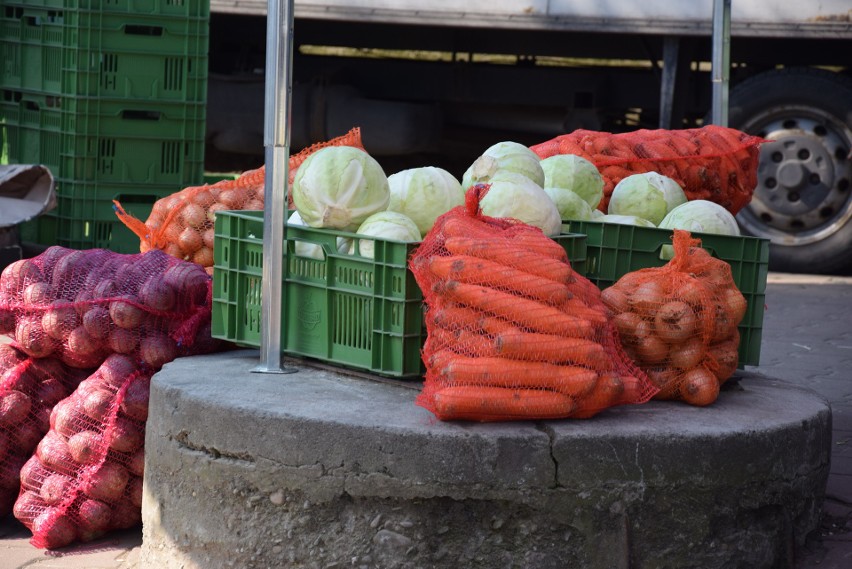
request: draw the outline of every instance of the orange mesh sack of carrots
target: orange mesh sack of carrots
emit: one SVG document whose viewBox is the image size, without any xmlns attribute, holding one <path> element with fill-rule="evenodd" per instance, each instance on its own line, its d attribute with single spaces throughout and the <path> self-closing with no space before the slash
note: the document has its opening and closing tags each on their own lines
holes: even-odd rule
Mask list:
<svg viewBox="0 0 852 569">
<path fill-rule="evenodd" d="M 578 130 L 530 147 L 542 159 L 559 154 L 574 154 L 591 161 L 600 171 L 605 183 L 603 197 L 598 207 L 605 212 L 613 189 L 618 182 L 630 175 L 652 171 L 674 179 L 684 190 L 689 200 L 701 199 L 715 202 L 735 214 L 750 202 L 757 183 L 757 170 L 759 159 L 759 144 L 766 141 L 735 129 L 711 125 L 699 128 L 675 130 L 641 130 L 617 134 L 585 130 Z"/>
<path fill-rule="evenodd" d="M 539 419 L 588 418 L 613 405 L 646 402 L 656 391 L 646 377 L 623 353 L 596 286 L 573 270 L 564 249 L 539 229 L 512 219 L 486 217 L 480 213 L 479 202 L 488 190 L 488 185 L 474 185 L 466 194 L 466 205 L 457 207 L 438 218 L 432 230 L 411 257 L 410 268 L 423 292 L 426 309 L 427 339 L 421 354 L 426 365 L 425 385 L 416 402 L 443 420 L 497 421 Z"/>
<path fill-rule="evenodd" d="M 114 201 L 117 217 L 140 238 L 140 253 L 152 249 L 160 249 L 175 257 L 196 263 L 211 270 L 214 262 L 213 248 L 215 212 L 225 210 L 263 210 L 264 204 L 265 166 L 243 173 L 235 180 L 223 180 L 214 184 L 188 187 L 155 202 L 148 218 L 144 223 L 125 211 L 119 202 Z M 353 146 L 363 149 L 359 128 L 354 128 L 347 134 L 325 142 L 317 143 L 290 157 L 288 167 L 288 181 L 291 185 L 297 169 L 311 153 L 327 146 Z"/>
<path fill-rule="evenodd" d="M 624 348 L 660 391 L 653 398 L 681 400 L 696 406 L 709 405 L 717 399 L 721 385 L 731 377 L 738 365 L 739 332 L 738 327 L 747 309 L 747 302 L 733 281 L 729 263 L 711 256 L 688 231 L 674 230 L 674 258 L 663 267 L 641 269 L 627 274 L 601 293 L 603 301 L 611 311 Z"/>
</svg>

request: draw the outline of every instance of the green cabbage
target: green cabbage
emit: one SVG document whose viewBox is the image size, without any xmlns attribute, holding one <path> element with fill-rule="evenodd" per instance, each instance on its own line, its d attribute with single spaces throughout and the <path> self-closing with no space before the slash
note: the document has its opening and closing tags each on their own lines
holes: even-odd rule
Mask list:
<svg viewBox="0 0 852 569">
<path fill-rule="evenodd" d="M 645 219 L 636 216 L 626 215 L 606 214 L 594 220 L 600 222 L 621 224 L 645 227 L 656 227 L 653 223 Z"/>
<path fill-rule="evenodd" d="M 607 214 L 631 215 L 645 219 L 656 225 L 675 207 L 686 202 L 687 198 L 682 188 L 672 179 L 654 172 L 647 172 L 626 177 L 616 184 L 611 194 Z"/>
<path fill-rule="evenodd" d="M 376 213 L 368 217 L 358 228 L 356 233 L 360 235 L 368 235 L 388 240 L 408 242 L 420 242 L 422 237 L 415 223 L 406 215 L 396 212 L 385 211 Z M 359 239 L 358 252 L 362 257 L 374 258 L 375 244 L 373 240 L 365 239 Z M 354 254 L 355 250 L 354 242 L 350 247 L 349 252 Z"/>
<path fill-rule="evenodd" d="M 604 181 L 602 176 L 595 165 L 588 160 L 579 156 L 568 154 L 562 154 L 542 159 L 540 163 L 545 177 L 543 187 L 548 188 L 556 187 L 569 189 L 588 203 L 591 208 L 597 208 L 603 196 Z"/>
<path fill-rule="evenodd" d="M 455 177 L 444 169 L 433 167 L 421 167 L 404 170 L 388 177 L 390 192 L 390 200 L 387 210 L 406 214 L 416 225 L 421 235 L 426 235 L 438 217 L 454 207 L 464 204 L 465 195 L 461 185 Z"/>
<path fill-rule="evenodd" d="M 363 150 L 346 146 L 331 146 L 317 150 L 302 163 L 296 174 L 292 187 L 293 202 L 301 217 L 308 226 L 330 228 L 353 231 L 372 214 L 386 209 L 391 197 L 387 177 L 378 162 Z"/>
<path fill-rule="evenodd" d="M 563 187 L 545 187 L 544 191 L 556 205 L 562 220 L 578 220 L 583 221 L 592 219 L 592 207 L 581 197 L 571 190 Z"/>
<path fill-rule="evenodd" d="M 561 218 L 558 210 L 554 202 L 542 188 L 523 175 L 506 171 L 497 173 L 490 181 L 490 189 L 480 201 L 480 209 L 484 215 L 499 218 L 514 218 L 539 228 L 548 236 L 559 235 L 561 228 Z"/>
<path fill-rule="evenodd" d="M 740 230 L 735 218 L 727 209 L 717 203 L 705 200 L 693 200 L 675 207 L 661 222 L 658 227 L 668 229 L 681 229 L 696 232 L 740 236 Z"/>
<path fill-rule="evenodd" d="M 519 143 L 510 141 L 504 141 L 491 146 L 467 169 L 462 178 L 462 187 L 466 192 L 473 184 L 489 182 L 498 171 L 510 171 L 525 176 L 540 187 L 544 186 L 544 173 L 540 164 L 541 160 L 534 152 L 527 147 Z"/>
<path fill-rule="evenodd" d="M 297 256 L 309 257 L 321 260 L 325 259 L 325 254 L 321 245 L 298 240 L 295 240 L 294 249 Z M 336 240 L 337 251 L 340 253 L 345 253 L 349 250 L 352 240 L 344 237 L 338 237 Z M 294 211 L 288 219 L 287 225 L 306 226 L 298 211 Z"/>
</svg>

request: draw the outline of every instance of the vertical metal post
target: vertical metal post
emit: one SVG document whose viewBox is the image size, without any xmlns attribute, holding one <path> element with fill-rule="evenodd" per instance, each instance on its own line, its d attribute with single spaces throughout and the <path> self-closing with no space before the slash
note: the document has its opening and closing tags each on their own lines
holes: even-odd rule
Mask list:
<svg viewBox="0 0 852 569">
<path fill-rule="evenodd" d="M 282 368 L 282 355 L 283 260 L 288 187 L 288 169 L 291 121 L 293 14 L 294 0 L 268 0 L 266 56 L 264 127 L 265 159 L 263 261 L 261 289 L 261 331 L 260 364 L 254 371 L 270 373 L 289 373 L 297 370 Z"/>
<path fill-rule="evenodd" d="M 728 125 L 728 97 L 730 62 L 730 40 L 731 0 L 713 0 L 712 57 L 712 123 L 723 127 Z"/>
<path fill-rule="evenodd" d="M 674 96 L 677 79 L 677 70 L 679 63 L 679 38 L 675 36 L 666 36 L 663 41 L 663 66 L 661 80 L 659 129 L 671 129 L 674 100 Z"/>
</svg>

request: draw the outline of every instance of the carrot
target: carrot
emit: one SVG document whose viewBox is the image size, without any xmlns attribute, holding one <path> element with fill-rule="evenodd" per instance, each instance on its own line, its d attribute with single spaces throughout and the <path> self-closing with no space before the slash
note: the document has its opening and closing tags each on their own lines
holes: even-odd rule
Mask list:
<svg viewBox="0 0 852 569">
<path fill-rule="evenodd" d="M 447 257 L 433 256 L 429 263 L 430 271 L 439 278 L 471 284 L 484 285 L 505 289 L 544 302 L 560 304 L 568 301 L 572 295 L 567 285 L 485 259 L 461 255 Z"/>
<path fill-rule="evenodd" d="M 563 247 L 543 234 L 539 229 L 520 225 L 508 229 L 506 232 L 507 238 L 511 239 L 512 243 L 543 256 L 548 257 L 561 262 L 568 262 L 567 253 Z"/>
<path fill-rule="evenodd" d="M 473 237 L 492 240 L 499 239 L 501 232 L 501 228 L 492 226 L 480 219 L 470 216 L 460 216 L 456 217 L 447 217 L 440 227 L 440 232 L 445 238 L 452 237 Z"/>
<path fill-rule="evenodd" d="M 480 312 L 465 306 L 451 304 L 427 312 L 427 322 L 431 321 L 436 326 L 447 329 L 476 329 L 480 327 L 479 320 L 484 315 Z"/>
<path fill-rule="evenodd" d="M 668 142 L 680 156 L 685 157 L 695 156 L 698 152 L 698 147 L 690 139 L 688 135 L 681 135 L 680 133 L 686 131 L 673 131 L 668 141 Z"/>
<path fill-rule="evenodd" d="M 508 388 L 542 388 L 551 389 L 571 396 L 581 396 L 587 393 L 594 387 L 598 377 L 596 372 L 582 367 L 570 365 L 560 365 L 543 362 L 523 361 L 497 357 L 470 357 L 453 355 L 453 357 L 440 357 L 440 365 L 434 369 L 446 384 L 459 385 L 479 385 Z"/>
<path fill-rule="evenodd" d="M 445 240 L 445 248 L 450 252 L 457 255 L 467 255 L 493 261 L 517 269 L 526 271 L 538 276 L 551 279 L 561 283 L 569 282 L 573 272 L 569 264 L 557 260 L 542 256 L 519 245 L 505 242 L 497 242 L 493 239 L 481 239 L 461 237 L 450 237 Z"/>
<path fill-rule="evenodd" d="M 459 330 L 457 341 L 454 351 L 465 354 L 481 357 L 488 357 L 498 355 L 492 341 L 488 337 L 473 330 Z"/>
<path fill-rule="evenodd" d="M 571 416 L 575 418 L 588 418 L 593 416 L 605 409 L 620 403 L 624 393 L 624 384 L 622 380 L 618 375 L 612 374 L 607 374 L 600 377 L 592 390 L 578 401 L 578 410 Z"/>
<path fill-rule="evenodd" d="M 498 317 L 485 315 L 479 319 L 479 325 L 483 331 L 492 336 L 498 335 L 507 331 L 522 331 L 513 323 Z"/>
<path fill-rule="evenodd" d="M 594 298 L 589 302 L 585 302 L 579 298 L 572 298 L 565 302 L 561 307 L 566 313 L 582 318 L 596 324 L 603 325 L 608 321 L 605 309 L 602 305 L 594 304 L 599 308 L 594 308 L 589 305 L 595 301 Z"/>
<path fill-rule="evenodd" d="M 438 284 L 437 293 L 446 295 L 449 299 L 509 320 L 527 327 L 534 331 L 576 337 L 587 337 L 594 332 L 594 327 L 588 320 L 567 314 L 558 309 L 539 302 L 490 288 L 453 281 Z"/>
<path fill-rule="evenodd" d="M 574 410 L 575 404 L 572 398 L 566 395 L 548 390 L 526 389 L 508 389 L 497 387 L 467 386 L 452 386 L 442 388 L 434 394 L 433 407 L 434 413 L 442 420 L 462 419 L 484 421 L 493 421 L 515 419 L 553 419 L 566 417 Z"/>
<path fill-rule="evenodd" d="M 612 370 L 612 362 L 602 345 L 594 341 L 582 338 L 567 338 L 554 335 L 524 332 L 516 329 L 506 331 L 498 335 L 494 341 L 495 350 L 498 355 L 508 358 L 522 360 L 543 361 L 553 363 L 567 363 L 589 367 L 601 371 Z"/>
</svg>

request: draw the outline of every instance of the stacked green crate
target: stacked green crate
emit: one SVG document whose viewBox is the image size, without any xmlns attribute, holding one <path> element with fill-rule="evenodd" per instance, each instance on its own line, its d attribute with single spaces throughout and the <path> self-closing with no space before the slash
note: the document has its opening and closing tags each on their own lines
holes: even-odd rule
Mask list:
<svg viewBox="0 0 852 569">
<path fill-rule="evenodd" d="M 209 0 L 0 0 L 0 122 L 4 123 L 6 152 L 11 163 L 42 163 L 49 167 L 57 180 L 58 208 L 22 230 L 25 239 L 45 244 L 55 243 L 74 248 L 107 247 L 120 252 L 138 252 L 138 238 L 120 223 L 113 212 L 112 201 L 117 198 L 133 214 L 145 220 L 155 200 L 188 186 L 203 183 L 204 146 L 209 28 Z"/>
</svg>

